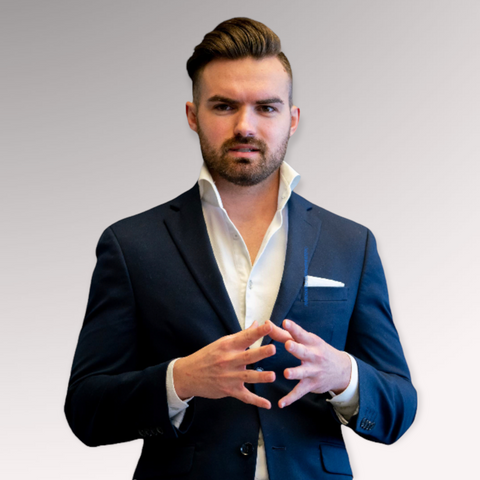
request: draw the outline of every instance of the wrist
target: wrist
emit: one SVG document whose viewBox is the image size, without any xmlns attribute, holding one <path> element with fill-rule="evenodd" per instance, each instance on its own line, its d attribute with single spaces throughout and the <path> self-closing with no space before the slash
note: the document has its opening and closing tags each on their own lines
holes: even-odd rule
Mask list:
<svg viewBox="0 0 480 480">
<path fill-rule="evenodd" d="M 187 400 L 193 396 L 189 390 L 188 382 L 185 381 L 185 371 L 186 363 L 185 358 L 178 358 L 173 367 L 173 383 L 175 392 L 179 398 L 183 401 Z"/>
<path fill-rule="evenodd" d="M 337 386 L 331 390 L 335 395 L 339 395 L 345 391 L 348 387 L 350 385 L 352 373 L 352 364 L 350 356 L 345 352 L 339 352 L 342 354 L 340 373 L 338 377 L 339 382 Z"/>
</svg>

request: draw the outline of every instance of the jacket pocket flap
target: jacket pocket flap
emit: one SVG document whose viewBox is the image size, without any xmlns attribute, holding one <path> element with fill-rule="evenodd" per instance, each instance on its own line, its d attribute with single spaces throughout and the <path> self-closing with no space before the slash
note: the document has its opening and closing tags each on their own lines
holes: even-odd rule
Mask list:
<svg viewBox="0 0 480 480">
<path fill-rule="evenodd" d="M 149 456 L 142 454 L 134 475 L 134 480 L 155 480 L 160 478 L 164 478 L 164 475 L 173 476 L 186 475 L 191 469 L 196 446 L 188 446 L 176 449 L 165 447 L 158 445 L 156 454 L 154 456 L 151 451 Z"/>
<path fill-rule="evenodd" d="M 329 473 L 346 475 L 353 476 L 349 461 L 348 455 L 346 450 L 342 445 L 325 444 L 321 444 L 320 447 L 322 463 L 325 471 Z"/>
</svg>

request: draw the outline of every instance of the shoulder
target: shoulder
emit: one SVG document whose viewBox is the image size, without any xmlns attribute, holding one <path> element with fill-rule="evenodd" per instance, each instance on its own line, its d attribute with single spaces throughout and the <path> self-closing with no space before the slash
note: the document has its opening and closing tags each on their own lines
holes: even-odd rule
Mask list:
<svg viewBox="0 0 480 480">
<path fill-rule="evenodd" d="M 312 203 L 303 197 L 293 192 L 290 205 L 296 210 L 307 210 L 321 222 L 321 231 L 325 234 L 333 235 L 339 238 L 364 239 L 371 233 L 368 228 L 354 221 L 341 216 Z"/>
<path fill-rule="evenodd" d="M 195 184 L 191 189 L 183 193 L 177 197 L 165 203 L 145 211 L 120 220 L 109 226 L 106 230 L 112 231 L 116 237 L 129 237 L 133 236 L 138 238 L 151 232 L 158 233 L 164 226 L 164 221 L 187 203 L 197 202 L 201 209 L 201 204 L 198 189 L 198 184 Z"/>
</svg>

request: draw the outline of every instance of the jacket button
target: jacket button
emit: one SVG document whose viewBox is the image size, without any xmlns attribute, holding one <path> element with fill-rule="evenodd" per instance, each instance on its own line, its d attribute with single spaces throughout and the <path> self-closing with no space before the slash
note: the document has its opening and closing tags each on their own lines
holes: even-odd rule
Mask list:
<svg viewBox="0 0 480 480">
<path fill-rule="evenodd" d="M 264 368 L 260 367 L 258 367 L 257 366 L 256 371 L 260 372 L 264 371 Z"/>
<path fill-rule="evenodd" d="M 164 433 L 162 428 L 158 427 L 157 426 L 156 431 L 157 433 L 161 435 Z"/>
<path fill-rule="evenodd" d="M 252 454 L 254 449 L 253 445 L 249 442 L 245 442 L 240 448 L 241 455 L 248 456 Z"/>
</svg>

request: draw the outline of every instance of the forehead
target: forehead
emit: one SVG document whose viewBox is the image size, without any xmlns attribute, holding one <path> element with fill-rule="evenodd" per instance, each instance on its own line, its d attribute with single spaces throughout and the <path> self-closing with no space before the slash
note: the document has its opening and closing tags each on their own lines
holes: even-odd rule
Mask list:
<svg viewBox="0 0 480 480">
<path fill-rule="evenodd" d="M 214 95 L 220 95 L 240 101 L 258 100 L 264 98 L 281 97 L 287 104 L 289 95 L 290 77 L 277 57 L 270 57 L 262 59 L 255 59 L 251 57 L 236 60 L 216 59 L 207 64 L 200 76 L 201 97 L 202 101 Z"/>
</svg>

